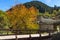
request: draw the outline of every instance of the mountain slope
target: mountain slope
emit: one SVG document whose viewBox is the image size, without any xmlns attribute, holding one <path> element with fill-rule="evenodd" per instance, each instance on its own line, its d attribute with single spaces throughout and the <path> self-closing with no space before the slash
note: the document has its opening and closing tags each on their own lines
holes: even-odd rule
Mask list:
<svg viewBox="0 0 60 40">
<path fill-rule="evenodd" d="M 35 7 L 40 10 L 38 11 L 44 13 L 46 11 L 51 12 L 52 11 L 52 7 L 50 7 L 47 5 L 39 1 L 32 1 L 30 2 L 24 3 L 24 4 L 27 8 L 31 8 L 29 7 L 33 6 Z"/>
<path fill-rule="evenodd" d="M 57 6 L 51 7 L 39 1 L 30 1 L 32 2 L 27 2 L 23 4 L 24 5 L 28 8 L 29 8 L 33 6 L 38 9 L 40 13 L 44 13 L 46 11 L 50 13 L 52 13 L 54 9 L 55 10 L 59 10 L 60 8 L 60 7 L 55 7 Z M 18 6 L 22 5 L 20 4 L 19 4 L 15 6 L 14 5 L 14 9 L 16 7 L 20 8 Z M 11 10 L 12 10 L 13 6 L 12 8 L 8 9 Z M 7 10 L 7 11 L 8 11 L 9 10 Z"/>
</svg>

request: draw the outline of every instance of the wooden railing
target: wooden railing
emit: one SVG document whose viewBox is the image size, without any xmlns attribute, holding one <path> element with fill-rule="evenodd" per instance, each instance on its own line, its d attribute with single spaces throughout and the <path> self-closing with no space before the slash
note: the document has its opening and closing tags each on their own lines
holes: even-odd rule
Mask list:
<svg viewBox="0 0 60 40">
<path fill-rule="evenodd" d="M 49 35 L 47 36 L 51 36 L 51 32 L 52 33 L 55 31 L 53 30 L 18 30 L 6 29 L 0 29 L 0 36 L 4 36 L 11 35 L 15 35 L 16 39 L 17 40 L 18 40 L 17 35 L 23 35 L 21 34 L 25 35 L 23 34 L 29 34 L 29 38 L 31 39 L 31 34 L 38 34 L 41 36 L 39 38 L 43 37 L 41 35 L 43 32 L 47 32 Z M 32 33 L 33 32 L 35 33 Z"/>
</svg>

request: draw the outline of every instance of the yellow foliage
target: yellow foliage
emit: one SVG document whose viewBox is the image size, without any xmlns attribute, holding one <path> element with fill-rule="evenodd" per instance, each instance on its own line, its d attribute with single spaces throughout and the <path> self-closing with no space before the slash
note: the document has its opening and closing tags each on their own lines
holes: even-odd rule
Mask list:
<svg viewBox="0 0 60 40">
<path fill-rule="evenodd" d="M 25 28 L 30 29 L 38 29 L 38 25 L 36 21 L 37 21 L 38 10 L 34 7 L 33 6 L 30 8 L 29 9 L 25 7 L 25 6 L 21 4 L 22 5 L 17 5 L 17 6 L 12 8 L 12 10 L 7 12 L 8 14 L 9 19 L 11 24 L 13 28 L 13 29 L 17 29 L 22 30 L 23 29 L 24 31 Z"/>
</svg>

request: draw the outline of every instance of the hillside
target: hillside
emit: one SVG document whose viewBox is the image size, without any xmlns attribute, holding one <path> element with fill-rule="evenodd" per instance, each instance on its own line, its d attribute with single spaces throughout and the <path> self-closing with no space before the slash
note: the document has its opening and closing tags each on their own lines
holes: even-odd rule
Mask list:
<svg viewBox="0 0 60 40">
<path fill-rule="evenodd" d="M 54 9 L 55 10 L 59 10 L 60 8 L 60 7 L 54 6 L 55 7 L 51 7 L 39 1 L 30 1 L 32 2 L 27 2 L 23 4 L 24 5 L 28 8 L 32 7 L 33 6 L 38 9 L 40 13 L 44 13 L 46 11 L 50 13 L 52 13 Z M 18 6 L 22 5 L 20 4 L 19 4 L 15 6 L 14 5 L 14 9 L 16 7 L 20 8 Z M 11 10 L 12 10 L 13 6 L 12 8 L 8 9 Z M 8 11 L 8 10 L 7 9 L 7 11 Z"/>
<path fill-rule="evenodd" d="M 27 8 L 31 8 L 29 7 L 33 6 L 35 7 L 40 10 L 38 11 L 44 13 L 46 11 L 51 12 L 52 11 L 52 7 L 49 6 L 39 1 L 33 1 L 25 3 L 24 4 Z"/>
</svg>

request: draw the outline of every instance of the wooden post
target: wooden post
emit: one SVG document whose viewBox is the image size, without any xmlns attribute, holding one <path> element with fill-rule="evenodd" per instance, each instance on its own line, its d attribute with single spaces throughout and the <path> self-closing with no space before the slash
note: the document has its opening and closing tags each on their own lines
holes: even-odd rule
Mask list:
<svg viewBox="0 0 60 40">
<path fill-rule="evenodd" d="M 29 35 L 29 40 L 31 40 L 31 32 Z M 30 30 L 29 30 L 30 32 L 32 31 Z"/>
<path fill-rule="evenodd" d="M 17 35 L 15 35 L 16 39 L 17 40 L 18 40 Z"/>
<path fill-rule="evenodd" d="M 38 32 L 39 36 L 39 40 L 42 40 L 41 35 L 41 31 L 39 30 Z"/>
<path fill-rule="evenodd" d="M 17 40 L 18 40 L 17 35 L 17 30 L 15 35 L 16 39 Z"/>
<path fill-rule="evenodd" d="M 31 40 L 31 34 L 29 34 L 29 39 Z"/>
<path fill-rule="evenodd" d="M 51 36 L 50 33 L 49 31 L 49 36 Z"/>
<path fill-rule="evenodd" d="M 40 35 L 40 40 L 42 40 L 41 36 L 41 32 Z"/>
</svg>

